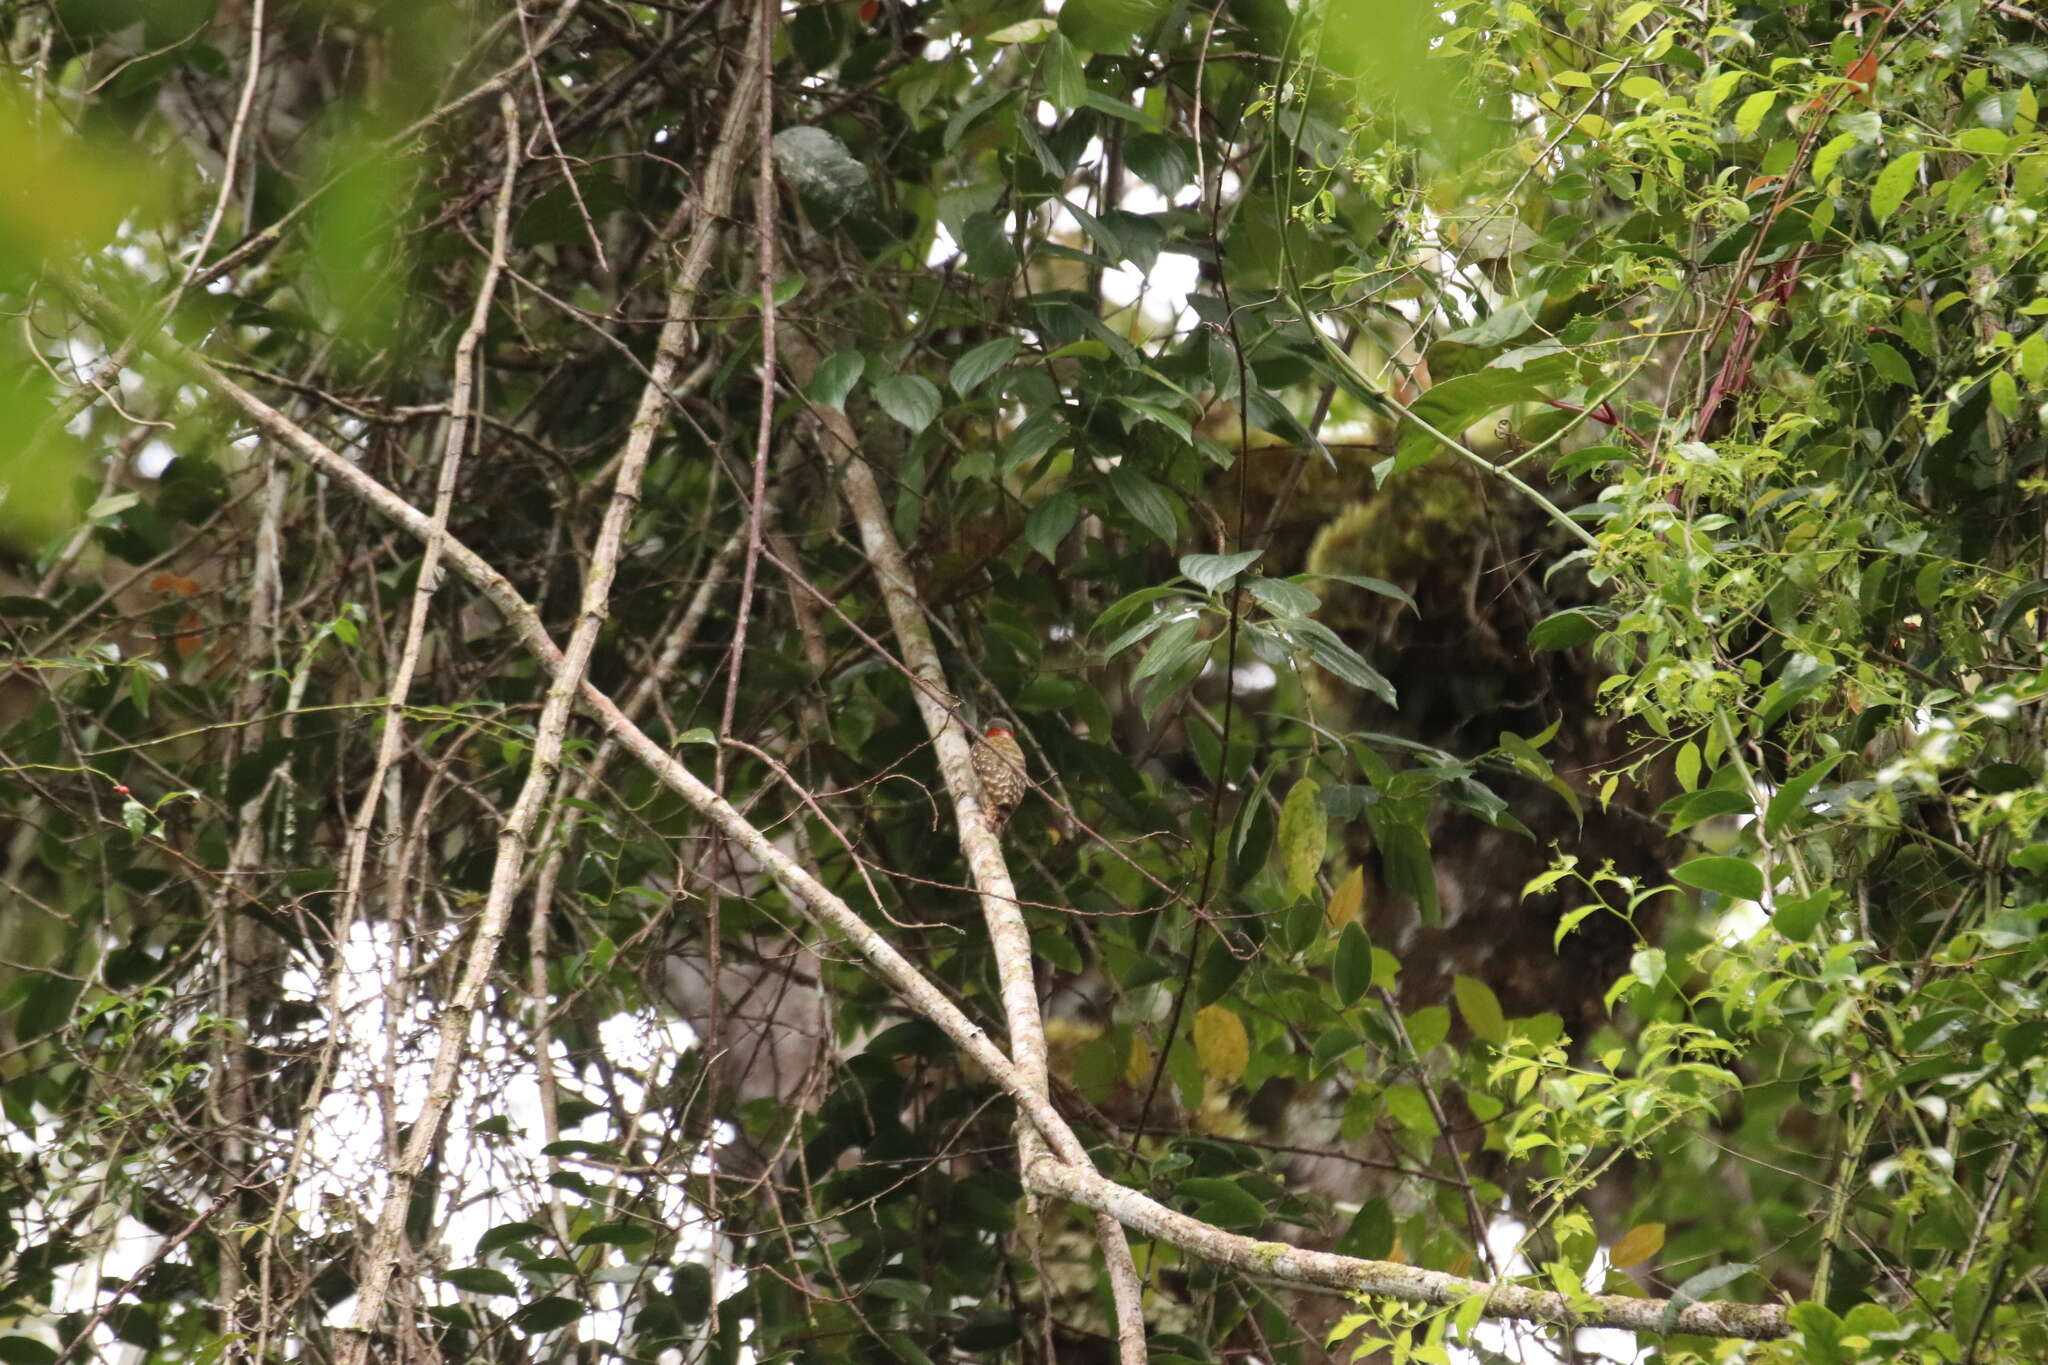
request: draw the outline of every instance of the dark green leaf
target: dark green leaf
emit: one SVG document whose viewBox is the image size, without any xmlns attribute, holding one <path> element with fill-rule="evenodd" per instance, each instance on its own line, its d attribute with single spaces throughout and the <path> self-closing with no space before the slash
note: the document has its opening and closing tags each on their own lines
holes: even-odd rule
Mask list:
<svg viewBox="0 0 2048 1365">
<path fill-rule="evenodd" d="M 1026 521 L 1024 536 L 1027 544 L 1048 560 L 1054 559 L 1061 544 L 1072 530 L 1078 520 L 1079 504 L 1074 494 L 1066 490 L 1058 490 L 1033 509 Z"/>
<path fill-rule="evenodd" d="M 1160 540 L 1170 545 L 1177 539 L 1177 524 L 1172 504 L 1166 492 L 1151 480 L 1134 470 L 1120 467 L 1111 471 L 1108 477 L 1109 486 L 1116 498 L 1138 523 Z"/>
<path fill-rule="evenodd" d="M 1011 334 L 982 343 L 965 352 L 953 365 L 950 377 L 951 386 L 963 398 L 969 395 L 989 377 L 1004 367 L 1021 346 L 1019 339 Z"/>
<path fill-rule="evenodd" d="M 1600 622 L 1589 612 L 1575 608 L 1555 613 L 1530 628 L 1528 639 L 1530 648 L 1536 650 L 1560 650 L 1574 648 L 1590 642 L 1598 636 L 1602 628 Z"/>
<path fill-rule="evenodd" d="M 466 1292 L 482 1294 L 512 1296 L 517 1294 L 518 1288 L 509 1276 L 498 1270 L 487 1267 L 466 1267 L 452 1270 L 441 1276 L 442 1280 Z"/>
<path fill-rule="evenodd" d="M 865 369 L 865 358 L 860 352 L 840 352 L 828 357 L 819 364 L 806 388 L 806 394 L 813 402 L 843 412 L 845 401 Z"/>
<path fill-rule="evenodd" d="M 1357 1003 L 1370 988 L 1372 981 L 1371 945 L 1363 929 L 1355 921 L 1346 925 L 1340 933 L 1332 968 L 1334 986 L 1340 1002 L 1347 1006 Z"/>
<path fill-rule="evenodd" d="M 889 416 L 914 432 L 923 431 L 935 419 L 942 406 L 942 396 L 936 386 L 922 375 L 893 375 L 874 384 L 873 389 L 877 402 Z"/>
<path fill-rule="evenodd" d="M 534 1300 L 521 1307 L 512 1317 L 513 1325 L 528 1333 L 538 1334 L 556 1330 L 581 1320 L 586 1311 L 585 1306 L 576 1300 L 561 1296 L 549 1295 Z"/>
</svg>

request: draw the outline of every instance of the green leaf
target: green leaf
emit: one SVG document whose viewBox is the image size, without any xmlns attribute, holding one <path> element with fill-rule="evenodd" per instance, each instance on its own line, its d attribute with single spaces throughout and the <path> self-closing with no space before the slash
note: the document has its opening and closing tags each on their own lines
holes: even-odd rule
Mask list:
<svg viewBox="0 0 2048 1365">
<path fill-rule="evenodd" d="M 1381 855 L 1384 880 L 1390 889 L 1413 898 L 1424 923 L 1434 926 L 1441 920 L 1434 866 L 1427 835 L 1421 828 L 1388 814 L 1386 802 L 1367 808 L 1367 818 Z"/>
<path fill-rule="evenodd" d="M 1024 531 L 1026 543 L 1046 559 L 1053 560 L 1059 547 L 1078 521 L 1079 501 L 1072 492 L 1061 490 L 1050 495 L 1034 508 L 1027 519 Z"/>
<path fill-rule="evenodd" d="M 969 349 L 953 365 L 950 376 L 950 384 L 961 397 L 967 397 L 989 377 L 1004 367 L 1021 346 L 1019 339 L 1014 335 L 998 337 Z"/>
<path fill-rule="evenodd" d="M 493 1268 L 473 1266 L 451 1270 L 439 1278 L 466 1292 L 492 1295 L 515 1296 L 519 1287 L 503 1272 Z"/>
<path fill-rule="evenodd" d="M 1167 0 L 1070 0 L 1059 9 L 1058 26 L 1079 48 L 1092 52 L 1121 53 L 1128 50 L 1134 37 L 1150 29 L 1168 9 Z"/>
<path fill-rule="evenodd" d="M 1923 156 L 1922 152 L 1914 151 L 1895 157 L 1878 175 L 1873 185 L 1870 197 L 1870 209 L 1879 222 L 1884 222 L 1898 209 L 1915 185 Z"/>
<path fill-rule="evenodd" d="M 1467 427 L 1501 408 L 1519 402 L 1546 397 L 1550 389 L 1568 383 L 1574 364 L 1570 355 L 1554 348 L 1522 362 L 1520 368 L 1488 368 L 1448 379 L 1428 389 L 1411 406 L 1412 413 L 1455 441 L 1461 438 Z M 1396 474 L 1426 462 L 1440 449 L 1436 438 L 1418 424 L 1406 424 L 1391 467 Z"/>
<path fill-rule="evenodd" d="M 1601 623 L 1590 611 L 1583 609 L 1567 609 L 1553 614 L 1530 628 L 1528 640 L 1531 650 L 1561 650 L 1579 647 L 1598 637 L 1602 628 Z"/>
<path fill-rule="evenodd" d="M 1405 1130 L 1420 1136 L 1435 1136 L 1439 1130 L 1426 1095 L 1415 1085 L 1397 1084 L 1385 1088 L 1381 1098 L 1386 1110 Z"/>
<path fill-rule="evenodd" d="M 1020 21 L 1001 28 L 987 35 L 984 41 L 1003 45 L 1032 43 L 1041 41 L 1057 29 L 1057 20 L 1050 18 L 1034 18 Z"/>
<path fill-rule="evenodd" d="M 1429 1005 L 1413 1011 L 1406 1016 L 1405 1026 L 1412 1046 L 1417 1057 L 1425 1055 L 1444 1042 L 1448 1035 L 1451 1017 L 1448 1009 L 1441 1005 Z"/>
<path fill-rule="evenodd" d="M 642 1224 L 624 1221 L 614 1221 L 592 1227 L 577 1237 L 576 1246 L 596 1245 L 635 1246 L 643 1245 L 653 1240 L 653 1231 Z"/>
<path fill-rule="evenodd" d="M 1321 601 L 1313 592 L 1289 580 L 1265 578 L 1254 576 L 1243 584 L 1254 600 L 1278 616 L 1303 617 L 1311 615 L 1321 607 Z"/>
<path fill-rule="evenodd" d="M 1370 1260 L 1383 1260 L 1393 1249 L 1396 1225 L 1386 1198 L 1373 1197 L 1363 1203 L 1334 1248 L 1339 1254 Z"/>
<path fill-rule="evenodd" d="M 537 1224 L 526 1221 L 518 1221 L 493 1227 L 480 1236 L 476 1244 L 475 1253 L 480 1258 L 505 1247 L 536 1240 L 544 1235 L 544 1230 Z"/>
<path fill-rule="evenodd" d="M 1179 561 L 1179 571 L 1206 592 L 1214 593 L 1229 584 L 1240 572 L 1258 559 L 1264 551 L 1250 550 L 1227 555 L 1205 554 L 1193 554 L 1182 556 Z"/>
<path fill-rule="evenodd" d="M 2002 368 L 1993 372 L 1990 378 L 1990 393 L 1992 405 L 1999 415 L 2009 421 L 2018 417 L 2020 406 L 2017 382 L 2009 370 Z"/>
<path fill-rule="evenodd" d="M 1864 349 L 1876 373 L 1886 381 L 1904 387 L 1916 387 L 1916 381 L 1909 363 L 1897 349 L 1881 341 L 1865 342 Z"/>
<path fill-rule="evenodd" d="M 860 378 L 865 367 L 865 356 L 858 352 L 838 352 L 820 363 L 805 391 L 807 397 L 820 405 L 843 412 L 846 398 Z"/>
<path fill-rule="evenodd" d="M 1418 614 L 1419 608 L 1411 594 L 1385 579 L 1370 576 L 1347 573 L 1312 573 L 1300 576 L 1339 582 L 1396 600 Z"/>
<path fill-rule="evenodd" d="M 1807 798 L 1818 783 L 1840 762 L 1843 756 L 1839 754 L 1814 765 L 1782 785 L 1769 800 L 1764 822 L 1765 838 L 1774 838 L 1789 820 L 1802 812 Z"/>
<path fill-rule="evenodd" d="M 1728 856 L 1709 856 L 1694 859 L 1678 867 L 1672 874 L 1675 880 L 1685 885 L 1715 892 L 1731 898 L 1753 901 L 1761 900 L 1765 890 L 1762 870 L 1751 860 Z"/>
<path fill-rule="evenodd" d="M 1120 467 L 1111 471 L 1107 481 L 1112 492 L 1134 519 L 1160 540 L 1170 545 L 1177 539 L 1177 524 L 1172 504 L 1164 490 L 1144 475 L 1126 467 Z"/>
<path fill-rule="evenodd" d="M 1453 977 L 1453 992 L 1461 1015 L 1470 1031 L 1477 1037 L 1497 1045 L 1505 1040 L 1507 1031 L 1502 1009 L 1494 992 L 1486 983 L 1459 973 Z"/>
<path fill-rule="evenodd" d="M 1195 637 L 1200 623 L 1194 615 L 1187 615 L 1170 622 L 1147 650 L 1133 674 L 1133 683 L 1154 675 L 1173 670 L 1183 659 L 1189 650 L 1207 650 L 1209 642 Z"/>
<path fill-rule="evenodd" d="M 1791 896 L 1778 898 L 1771 920 L 1774 930 L 1788 940 L 1801 941 L 1808 939 L 1823 920 L 1834 902 L 1835 894 L 1829 890 L 1820 890 L 1805 896 Z"/>
<path fill-rule="evenodd" d="M 584 1305 L 574 1299 L 555 1295 L 549 1295 L 534 1300 L 520 1308 L 512 1317 L 513 1325 L 528 1333 L 538 1334 L 556 1330 L 581 1320 L 586 1311 Z"/>
<path fill-rule="evenodd" d="M 1292 787 L 1283 804 L 1279 826 L 1278 845 L 1289 893 L 1296 898 L 1308 896 L 1314 889 L 1326 852 L 1328 819 L 1317 797 L 1319 786 L 1313 779 L 1303 778 Z"/>
<path fill-rule="evenodd" d="M 1516 338 L 1536 324 L 1537 314 L 1546 300 L 1545 291 L 1540 290 L 1502 304 L 1480 323 L 1444 334 L 1443 340 L 1483 348 L 1496 347 Z"/>
<path fill-rule="evenodd" d="M 890 1300 L 914 1305 L 926 1302 L 930 1293 L 930 1286 L 920 1282 L 898 1278 L 883 1277 L 869 1281 L 866 1286 L 867 1291 Z"/>
<path fill-rule="evenodd" d="M 1267 1211 L 1263 1203 L 1238 1181 L 1220 1178 L 1195 1178 L 1181 1182 L 1175 1191 L 1178 1197 L 1196 1202 L 1195 1217 L 1227 1229 L 1246 1229 L 1259 1227 L 1266 1221 Z"/>
<path fill-rule="evenodd" d="M 1753 137 L 1779 97 L 1779 91 L 1769 90 L 1755 93 L 1747 97 L 1739 108 L 1735 120 L 1736 131 L 1743 138 Z"/>
<path fill-rule="evenodd" d="M 942 406 L 942 396 L 935 384 L 920 375 L 911 374 L 892 376 L 875 383 L 873 389 L 876 400 L 887 414 L 913 432 L 923 431 L 935 419 Z"/>
<path fill-rule="evenodd" d="M 1357 922 L 1346 923 L 1340 934 L 1332 963 L 1332 982 L 1340 1004 L 1348 1008 L 1364 997 L 1372 983 L 1372 949 L 1366 934 Z"/>
<path fill-rule="evenodd" d="M 1296 642 L 1307 650 L 1316 663 L 1341 679 L 1378 697 L 1389 706 L 1396 705 L 1396 695 L 1391 683 L 1352 648 L 1319 622 L 1303 620 L 1291 623 L 1287 629 Z"/>
<path fill-rule="evenodd" d="M 1072 42 L 1065 36 L 1056 36 L 1046 44 L 1041 68 L 1045 81 L 1045 96 L 1049 102 L 1062 111 L 1070 111 L 1085 104 L 1088 86 L 1081 62 Z"/>
</svg>

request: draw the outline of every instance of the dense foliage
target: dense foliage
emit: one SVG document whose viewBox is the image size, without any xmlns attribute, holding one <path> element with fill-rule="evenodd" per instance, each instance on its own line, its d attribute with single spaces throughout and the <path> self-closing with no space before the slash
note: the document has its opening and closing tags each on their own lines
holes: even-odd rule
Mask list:
<svg viewBox="0 0 2048 1365">
<path fill-rule="evenodd" d="M 0 304 L 0 1360 L 1110 1359 L 1116 1238 L 1035 1178 L 1017 1092 L 1042 1044 L 1056 1108 L 1101 1173 L 1208 1226 L 1131 1232 L 1156 1359 L 1450 1358 L 1993 1362 L 2048 1358 L 2048 788 L 2044 657 L 2048 19 L 1998 0 L 1873 5 L 1153 0 L 486 5 L 365 0 L 58 0 L 0 8 Z M 1538 1314 L 1480 1294 L 1334 1293 L 1281 1259 L 1231 1260 L 1226 1232 L 1562 1294 Z M 1018 733 L 1035 781 L 992 867 L 944 722 Z M 1774 1305 L 1711 1336 L 1667 1332 L 1704 1300 Z M 1557 1324 L 1624 1321 L 1599 1293 L 1667 1301 L 1634 1336 Z M 1019 1066 L 980 1056 L 934 1001 L 953 1003 Z M 867 922 L 830 927 L 785 860 Z M 909 993 L 865 936 L 900 951 L 934 989 Z M 1026 1011 L 1002 926 L 1029 932 Z"/>
</svg>

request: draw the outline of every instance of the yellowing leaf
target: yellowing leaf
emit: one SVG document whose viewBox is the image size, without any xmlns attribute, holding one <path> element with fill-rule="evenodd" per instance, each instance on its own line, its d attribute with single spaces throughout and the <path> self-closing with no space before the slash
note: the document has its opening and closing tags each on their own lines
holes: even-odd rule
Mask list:
<svg viewBox="0 0 2048 1365">
<path fill-rule="evenodd" d="M 1643 1263 L 1656 1254 L 1664 1246 L 1666 1226 L 1663 1222 L 1640 1224 L 1628 1230 L 1610 1249 L 1609 1258 L 1612 1265 L 1618 1268 L 1627 1268 Z"/>
<path fill-rule="evenodd" d="M 1134 1086 L 1146 1085 L 1155 1062 L 1154 1053 L 1142 1039 L 1134 1036 L 1131 1041 L 1125 1077 L 1128 1083 Z"/>
<path fill-rule="evenodd" d="M 1359 918 L 1363 909 L 1364 889 L 1362 868 L 1353 868 L 1339 883 L 1325 907 L 1324 918 L 1326 930 L 1334 935 Z"/>
<path fill-rule="evenodd" d="M 1289 892 L 1298 897 L 1309 894 L 1321 869 L 1326 848 L 1328 819 L 1318 799 L 1319 787 L 1313 780 L 1304 778 L 1290 790 L 1283 804 L 1279 825 L 1278 845 Z"/>
<path fill-rule="evenodd" d="M 1224 1006 L 1211 1004 L 1198 1011 L 1193 1021 L 1192 1030 L 1198 1061 L 1204 1074 L 1220 1081 L 1235 1081 L 1242 1075 L 1249 1061 L 1249 1037 L 1243 1022 L 1235 1012 Z"/>
</svg>

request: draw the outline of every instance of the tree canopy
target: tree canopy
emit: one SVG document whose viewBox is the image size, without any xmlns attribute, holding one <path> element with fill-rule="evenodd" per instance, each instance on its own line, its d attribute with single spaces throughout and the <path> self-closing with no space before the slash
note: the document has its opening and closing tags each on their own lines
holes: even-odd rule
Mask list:
<svg viewBox="0 0 2048 1365">
<path fill-rule="evenodd" d="M 2021 1362 L 2048 1358 L 2048 532 L 2046 18 L 2001 0 L 1862 5 L 1384 0 L 389 3 L 385 0 L 46 0 L 0 13 L 0 1114 L 0 1361 L 1261 1361 Z M 992 724 L 1019 738 L 1031 786 L 1007 827 L 990 819 L 972 748 Z"/>
</svg>

